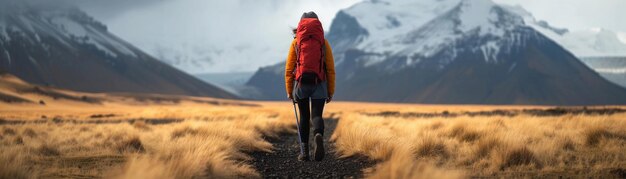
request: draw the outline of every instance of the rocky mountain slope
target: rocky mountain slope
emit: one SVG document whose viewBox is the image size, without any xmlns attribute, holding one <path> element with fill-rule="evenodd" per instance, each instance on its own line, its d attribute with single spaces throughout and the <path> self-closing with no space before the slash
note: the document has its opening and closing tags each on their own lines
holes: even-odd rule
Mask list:
<svg viewBox="0 0 626 179">
<path fill-rule="evenodd" d="M 0 12 L 0 69 L 15 75 L 22 79 L 31 83 L 59 87 L 73 90 L 91 92 L 127 92 L 173 94 L 216 97 L 223 98 L 236 98 L 236 96 L 212 85 L 205 83 L 150 56 L 107 31 L 107 27 L 76 8 L 61 7 L 43 7 L 35 6 L 24 3 L 15 2 L 4 4 Z"/>
</svg>

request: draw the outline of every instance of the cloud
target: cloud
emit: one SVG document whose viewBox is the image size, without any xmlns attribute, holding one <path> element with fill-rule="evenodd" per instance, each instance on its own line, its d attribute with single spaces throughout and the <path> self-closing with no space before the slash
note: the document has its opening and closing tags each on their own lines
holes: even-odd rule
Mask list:
<svg viewBox="0 0 626 179">
<path fill-rule="evenodd" d="M 96 0 L 83 0 L 85 9 L 109 26 L 111 31 L 148 52 L 173 63 L 178 63 L 181 68 L 192 73 L 238 71 L 255 71 L 258 67 L 269 65 L 284 60 L 292 37 L 289 29 L 296 26 L 301 13 L 307 11 L 314 11 L 318 13 L 324 26 L 328 30 L 336 11 L 358 2 L 359 0 L 250 0 L 230 0 L 226 1 L 212 0 L 110 0 L 106 1 Z M 618 31 L 626 32 L 626 23 L 615 23 L 620 21 L 619 17 L 626 17 L 626 12 L 621 9 L 626 6 L 625 0 L 605 0 L 599 1 L 577 0 L 493 0 L 500 3 L 520 4 L 541 20 L 545 20 L 556 26 L 577 30 L 593 27 L 601 27 Z M 201 63 L 186 63 L 195 60 Z"/>
<path fill-rule="evenodd" d="M 79 7 L 83 10 L 88 11 L 92 15 L 102 18 L 112 18 L 124 12 L 129 11 L 136 8 L 140 8 L 148 6 L 152 4 L 160 3 L 167 0 L 97 0 L 0 0 L 0 9 L 7 8 L 10 8 L 14 6 L 27 5 L 30 7 L 41 8 L 56 8 Z M 4 9 L 9 10 L 11 9 Z"/>
<path fill-rule="evenodd" d="M 200 0 L 0 0 L 0 8 L 4 3 L 25 1 L 43 5 L 72 4 L 78 6 L 108 26 L 110 31 L 147 52 L 166 61 L 176 64 L 184 70 L 191 73 L 240 71 L 254 71 L 259 67 L 269 65 L 284 60 L 289 44 L 292 39 L 290 28 L 295 27 L 301 14 L 306 11 L 314 11 L 318 13 L 324 26 L 328 30 L 336 12 L 361 0 Z M 626 11 L 621 10 L 626 6 L 625 0 L 604 0 L 600 1 L 578 0 L 493 0 L 500 3 L 518 4 L 530 11 L 540 20 L 544 20 L 557 27 L 563 27 L 573 30 L 588 29 L 592 27 L 601 27 L 621 32 L 626 32 L 626 24 L 621 22 L 620 17 L 626 17 Z M 626 33 L 620 33 L 619 38 L 626 43 Z"/>
<path fill-rule="evenodd" d="M 261 1 L 253 0 L 77 0 L 0 0 L 0 12 L 9 12 L 10 5 L 24 3 L 37 7 L 54 8 L 76 6 L 108 26 L 109 31 L 154 56 L 177 66 L 190 73 L 241 71 L 253 71 L 260 67 L 276 63 L 285 59 L 292 36 L 290 28 L 295 27 L 300 17 L 303 12 L 313 11 L 317 12 L 326 29 L 329 29 L 332 19 L 337 11 L 357 2 L 358 0 L 267 0 Z"/>
<path fill-rule="evenodd" d="M 135 9 L 148 7 L 152 5 L 158 4 L 163 2 L 167 0 L 47 0 L 50 1 L 66 1 L 79 7 L 85 11 L 89 12 L 90 15 L 97 17 L 101 19 L 108 19 L 117 18 L 125 12 L 131 11 Z"/>
<path fill-rule="evenodd" d="M 45 0 L 0 0 L 0 13 L 7 12 L 11 12 L 9 11 L 16 9 L 20 9 L 18 8 L 14 8 L 17 7 L 26 6 L 34 8 L 55 8 L 53 9 L 60 8 L 69 7 L 73 4 L 68 1 L 70 0 L 51 0 L 47 1 Z"/>
<path fill-rule="evenodd" d="M 621 42 L 626 44 L 626 32 L 618 32 L 617 34 L 619 39 L 620 39 Z"/>
<path fill-rule="evenodd" d="M 286 56 L 292 37 L 290 28 L 295 27 L 302 13 L 306 11 L 315 11 L 319 16 L 325 28 L 329 29 L 333 17 L 338 10 L 354 4 L 357 0 L 291 0 L 287 1 L 279 0 L 260 1 L 256 0 L 231 0 L 227 1 L 207 0 L 170 0 L 149 3 L 135 4 L 125 10 L 113 10 L 117 15 L 102 15 L 89 8 L 100 5 L 96 3 L 88 3 L 80 5 L 87 11 L 106 24 L 113 33 L 134 44 L 151 54 L 173 63 L 191 73 L 241 71 L 253 71 L 260 67 L 276 63 L 283 60 Z M 112 5 L 109 7 L 119 7 L 122 5 Z M 191 62 L 195 60 L 201 63 Z"/>
<path fill-rule="evenodd" d="M 598 68 L 594 69 L 594 70 L 601 73 L 605 73 L 620 74 L 626 74 L 626 68 Z"/>
</svg>

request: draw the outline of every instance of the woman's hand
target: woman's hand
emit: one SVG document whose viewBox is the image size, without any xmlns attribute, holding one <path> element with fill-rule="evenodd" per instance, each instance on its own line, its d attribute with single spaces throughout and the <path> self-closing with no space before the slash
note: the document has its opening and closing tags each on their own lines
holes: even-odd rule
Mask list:
<svg viewBox="0 0 626 179">
<path fill-rule="evenodd" d="M 288 94 L 287 96 L 291 101 L 295 103 L 296 102 L 295 99 L 294 99 L 292 94 Z"/>
</svg>

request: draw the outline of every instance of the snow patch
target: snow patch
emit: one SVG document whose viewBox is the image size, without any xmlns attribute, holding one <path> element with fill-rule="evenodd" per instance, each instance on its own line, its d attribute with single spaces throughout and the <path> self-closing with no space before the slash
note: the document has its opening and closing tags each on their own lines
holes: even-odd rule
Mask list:
<svg viewBox="0 0 626 179">
<path fill-rule="evenodd" d="M 88 36 L 88 34 L 87 30 L 83 27 L 83 25 L 76 23 L 76 22 L 65 17 L 57 17 L 51 19 L 52 23 L 56 25 L 65 32 L 67 33 L 65 34 L 69 36 L 80 37 L 84 37 Z"/>
<path fill-rule="evenodd" d="M 485 61 L 488 62 L 497 62 L 498 60 L 497 58 L 500 51 L 500 49 L 497 42 L 495 41 L 490 41 L 480 47 L 481 52 L 482 51 L 484 58 Z"/>
<path fill-rule="evenodd" d="M 589 31 L 596 33 L 600 33 L 600 32 L 604 31 L 604 29 L 600 27 L 592 27 L 594 28 L 590 28 Z"/>
<path fill-rule="evenodd" d="M 37 61 L 33 58 L 30 56 L 28 56 L 29 61 L 36 66 L 38 66 L 39 65 Z"/>
<path fill-rule="evenodd" d="M 465 32 L 478 28 L 482 28 L 480 30 L 481 35 L 485 35 L 488 33 L 493 32 L 500 33 L 496 27 L 495 28 L 492 22 L 499 20 L 497 14 L 492 12 L 492 8 L 496 5 L 490 0 L 467 0 L 462 2 L 461 7 L 461 14 L 459 14 L 459 18 L 461 23 L 459 29 Z"/>
<path fill-rule="evenodd" d="M 7 29 L 6 26 L 0 26 L 0 36 L 1 38 L 6 40 L 6 42 L 11 41 L 11 39 L 7 32 L 8 27 Z"/>
<path fill-rule="evenodd" d="M 115 58 L 117 58 L 117 54 L 105 46 L 100 43 L 94 42 L 91 39 L 87 41 L 86 40 L 86 44 L 90 44 L 96 46 L 97 49 L 102 51 L 106 54 Z"/>
<path fill-rule="evenodd" d="M 66 47 L 71 47 L 70 43 L 65 39 L 58 29 L 48 22 L 42 17 L 34 16 L 31 14 L 13 14 L 12 16 L 19 19 L 12 24 L 6 23 L 5 31 L 8 31 L 14 34 L 19 34 L 24 37 L 28 39 L 33 43 L 40 42 L 42 36 L 50 36 L 57 40 L 61 43 Z M 33 33 L 35 36 L 31 36 Z M 10 39 L 8 35 L 6 36 Z"/>
<path fill-rule="evenodd" d="M 35 31 L 33 27 L 32 21 L 30 19 L 26 19 L 28 18 L 24 16 L 18 16 L 18 18 L 21 22 L 24 27 L 26 27 L 26 29 L 25 30 L 29 32 L 33 32 Z"/>
<path fill-rule="evenodd" d="M 11 56 L 9 52 L 5 50 L 4 52 L 5 56 L 7 59 L 9 66 L 12 62 Z"/>
<path fill-rule="evenodd" d="M 594 69 L 594 70 L 601 73 L 605 73 L 620 74 L 626 74 L 626 68 L 598 68 Z"/>
<path fill-rule="evenodd" d="M 10 41 L 10 38 L 6 31 L 8 26 L 6 21 L 4 17 L 0 17 L 0 40 L 3 39 L 7 39 L 5 40 Z"/>
<path fill-rule="evenodd" d="M 626 33 L 624 32 L 618 32 L 617 34 L 619 39 L 622 43 L 626 44 Z"/>
<path fill-rule="evenodd" d="M 105 46 L 107 45 L 121 53 L 134 57 L 138 56 L 130 49 L 124 44 L 120 43 L 118 39 L 113 39 L 113 38 L 110 34 L 106 33 L 106 34 L 101 32 L 98 30 L 90 26 L 87 27 L 90 33 L 90 37 L 96 40 L 98 42 L 95 44 L 99 44 L 99 46 Z M 113 51 L 110 48 L 109 51 Z"/>
<path fill-rule="evenodd" d="M 369 35 L 361 43 L 356 46 L 361 49 L 373 49 L 384 48 L 384 50 L 374 50 L 378 52 L 385 51 L 393 51 L 393 47 L 388 47 L 387 44 L 380 43 L 388 40 L 399 34 L 405 34 L 417 29 L 427 23 L 431 20 L 455 7 L 462 0 L 422 0 L 418 1 L 412 0 L 382 0 L 378 1 L 365 1 L 357 4 L 345 10 L 346 13 L 356 18 L 360 25 L 368 31 Z"/>
<path fill-rule="evenodd" d="M 118 57 L 118 52 L 129 56 L 136 57 L 137 55 L 131 50 L 123 44 L 119 43 L 117 39 L 113 39 L 107 32 L 102 32 L 98 29 L 93 28 L 90 24 L 85 24 L 79 23 L 75 20 L 71 19 L 65 15 L 60 16 L 56 16 L 50 19 L 52 24 L 63 33 L 63 35 L 80 43 L 94 45 L 98 50 L 102 51 L 108 55 L 114 57 Z"/>
<path fill-rule="evenodd" d="M 37 42 L 41 42 L 41 39 L 39 35 L 38 34 L 38 33 L 33 34 L 35 35 L 35 38 Z"/>
<path fill-rule="evenodd" d="M 366 67 L 372 66 L 379 63 L 384 61 L 386 58 L 383 56 L 367 56 L 367 57 L 359 59 L 359 60 L 363 62 L 363 66 Z"/>
<path fill-rule="evenodd" d="M 516 67 L 517 63 L 518 62 L 516 62 L 512 64 L 508 70 L 508 72 L 507 73 L 513 72 L 511 71 Z"/>
</svg>

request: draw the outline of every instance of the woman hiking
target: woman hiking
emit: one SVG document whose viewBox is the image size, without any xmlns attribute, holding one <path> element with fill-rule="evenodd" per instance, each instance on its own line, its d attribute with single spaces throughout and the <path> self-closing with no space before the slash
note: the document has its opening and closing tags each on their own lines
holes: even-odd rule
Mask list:
<svg viewBox="0 0 626 179">
<path fill-rule="evenodd" d="M 297 103 L 300 113 L 301 121 L 298 126 L 301 150 L 297 160 L 304 161 L 309 161 L 309 139 L 310 123 L 313 123 L 314 144 L 312 153 L 314 160 L 321 161 L 325 155 L 323 142 L 324 128 L 324 122 L 322 116 L 325 103 L 329 103 L 332 99 L 335 86 L 335 74 L 334 61 L 331 47 L 324 37 L 324 31 L 317 15 L 313 12 L 307 12 L 302 15 L 297 29 L 293 30 L 295 36 L 290 48 L 286 64 L 285 76 L 286 90 L 288 98 Z"/>
</svg>

